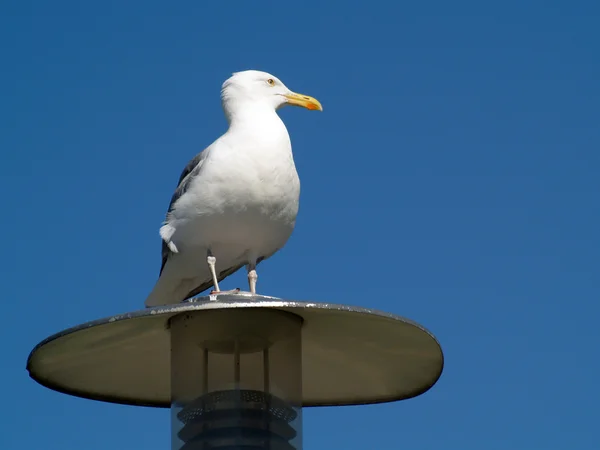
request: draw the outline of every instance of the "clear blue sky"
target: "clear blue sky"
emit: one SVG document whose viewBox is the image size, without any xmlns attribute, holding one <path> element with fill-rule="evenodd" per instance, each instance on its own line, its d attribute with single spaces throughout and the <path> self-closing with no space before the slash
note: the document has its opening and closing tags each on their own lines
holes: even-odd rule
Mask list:
<svg viewBox="0 0 600 450">
<path fill-rule="evenodd" d="M 592 0 L 476 1 L 368 2 L 177 1 L 3 1 L 0 7 L 0 161 L 3 324 L 1 328 L 3 405 L 0 448 L 94 449 L 169 449 L 169 411 L 104 404 L 55 393 L 30 380 L 25 370 L 26 355 L 38 341 L 57 331 L 82 322 L 141 308 L 160 267 L 159 227 L 183 165 L 227 128 L 219 102 L 220 85 L 232 72 L 250 68 L 271 71 L 293 89 L 316 97 L 325 105 L 323 114 L 289 108 L 280 112 L 290 132 L 303 187 L 297 229 L 284 250 L 260 266 L 259 290 L 267 294 L 301 300 L 330 301 L 383 309 L 415 320 L 432 330 L 442 343 L 447 363 L 439 383 L 425 395 L 405 402 L 374 406 L 305 410 L 305 449 L 499 449 L 598 449 L 599 357 L 600 231 L 600 3 Z M 245 273 L 224 282 L 224 287 L 245 286 Z"/>
</svg>

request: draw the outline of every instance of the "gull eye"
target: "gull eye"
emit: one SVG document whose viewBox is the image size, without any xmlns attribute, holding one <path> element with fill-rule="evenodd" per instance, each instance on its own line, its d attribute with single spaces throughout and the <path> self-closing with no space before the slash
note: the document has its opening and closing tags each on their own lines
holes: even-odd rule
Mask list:
<svg viewBox="0 0 600 450">
<path fill-rule="evenodd" d="M 274 86 L 275 84 L 275 80 L 271 78 L 267 80 L 267 84 L 271 85 L 269 86 Z"/>
</svg>

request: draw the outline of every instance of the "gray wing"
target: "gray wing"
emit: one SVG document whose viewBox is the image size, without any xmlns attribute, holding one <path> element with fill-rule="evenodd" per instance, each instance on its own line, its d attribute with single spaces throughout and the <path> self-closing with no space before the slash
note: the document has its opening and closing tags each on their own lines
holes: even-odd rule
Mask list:
<svg viewBox="0 0 600 450">
<path fill-rule="evenodd" d="M 180 176 L 177 188 L 172 196 L 166 216 L 167 217 L 172 210 L 176 201 L 187 191 L 192 181 L 199 173 L 207 152 L 205 150 L 198 154 L 191 160 L 188 163 L 183 170 Z M 162 262 L 159 277 L 162 272 L 170 254 L 172 253 L 164 240 L 161 240 L 162 244 Z"/>
</svg>

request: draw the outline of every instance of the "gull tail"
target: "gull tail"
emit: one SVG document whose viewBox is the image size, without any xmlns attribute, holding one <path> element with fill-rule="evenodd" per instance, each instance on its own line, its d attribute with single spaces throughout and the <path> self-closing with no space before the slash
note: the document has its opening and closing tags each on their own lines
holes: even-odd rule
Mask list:
<svg viewBox="0 0 600 450">
<path fill-rule="evenodd" d="M 145 301 L 145 307 L 151 307 L 179 303 L 190 297 L 190 292 L 197 284 L 194 279 L 184 279 L 174 276 L 171 274 L 163 272 L 157 281 L 154 287 L 148 296 Z"/>
<path fill-rule="evenodd" d="M 145 301 L 145 306 L 149 307 L 179 303 L 189 298 L 197 295 L 213 287 L 212 277 L 211 277 L 207 266 L 204 270 L 204 272 L 195 276 L 187 273 L 188 277 L 182 276 L 182 271 L 186 266 L 169 260 L 165 265 L 163 270 L 156 284 Z M 239 263 L 217 274 L 219 283 L 225 278 L 231 275 L 245 265 L 245 263 Z M 200 268 L 205 267 L 201 264 Z"/>
</svg>

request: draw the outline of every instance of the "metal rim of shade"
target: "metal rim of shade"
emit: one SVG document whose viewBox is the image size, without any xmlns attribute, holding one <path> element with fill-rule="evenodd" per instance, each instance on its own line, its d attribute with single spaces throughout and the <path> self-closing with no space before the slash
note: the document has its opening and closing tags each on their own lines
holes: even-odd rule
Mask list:
<svg viewBox="0 0 600 450">
<path fill-rule="evenodd" d="M 238 294 L 202 297 L 178 304 L 155 307 L 92 321 L 61 331 L 40 342 L 31 352 L 27 361 L 27 369 L 31 378 L 43 386 L 62 393 L 89 399 L 121 404 L 170 408 L 170 335 L 168 329 L 169 319 L 177 314 L 214 309 L 243 308 L 266 308 L 286 311 L 300 316 L 304 321 L 302 335 L 303 357 L 303 406 L 336 406 L 381 403 L 409 399 L 425 393 L 437 382 L 443 370 L 444 360 L 441 347 L 434 335 L 417 323 L 397 315 L 366 308 L 336 304 L 293 301 L 263 296 L 247 296 Z"/>
</svg>

